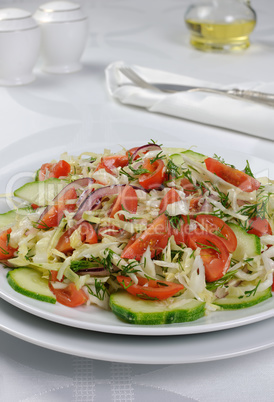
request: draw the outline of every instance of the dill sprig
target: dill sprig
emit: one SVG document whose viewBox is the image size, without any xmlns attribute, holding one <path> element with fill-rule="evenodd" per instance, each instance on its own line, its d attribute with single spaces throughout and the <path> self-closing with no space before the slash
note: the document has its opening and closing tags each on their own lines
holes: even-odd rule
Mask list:
<svg viewBox="0 0 274 402">
<path fill-rule="evenodd" d="M 151 165 L 158 160 L 163 159 L 165 158 L 165 154 L 164 156 L 163 151 L 160 151 L 154 158 L 150 159 L 150 163 Z"/>
<path fill-rule="evenodd" d="M 175 164 L 171 159 L 168 159 L 168 161 L 166 167 L 166 172 L 170 178 L 175 179 L 179 178 L 181 175 L 180 167 Z"/>
<path fill-rule="evenodd" d="M 253 289 L 249 291 L 245 291 L 244 294 L 244 295 L 237 297 L 240 299 L 244 298 L 245 297 L 250 297 L 255 295 L 258 289 L 258 287 L 261 282 L 261 280 L 259 280 L 257 284 Z"/>
<path fill-rule="evenodd" d="M 253 172 L 252 171 L 250 167 L 249 161 L 247 159 L 246 161 L 246 165 L 244 169 L 244 172 L 248 175 L 254 178 Z"/>
<path fill-rule="evenodd" d="M 224 159 L 221 157 L 215 154 L 213 156 L 214 159 L 219 161 L 219 162 L 228 166 L 230 166 L 230 167 L 235 169 L 235 166 L 231 164 L 226 163 Z"/>
<path fill-rule="evenodd" d="M 121 266 L 121 270 L 120 274 L 124 276 L 128 276 L 130 274 L 134 274 L 141 271 L 135 267 L 139 266 L 139 263 L 137 261 L 133 261 L 129 263 L 129 264 Z"/>
<path fill-rule="evenodd" d="M 237 270 L 227 272 L 222 278 L 213 282 L 207 283 L 206 288 L 206 289 L 210 291 L 214 291 L 218 288 L 221 287 L 225 287 L 230 280 L 235 277 L 235 275 L 237 272 Z"/>
<path fill-rule="evenodd" d="M 181 215 L 173 216 L 169 215 L 167 211 L 165 211 L 165 215 L 166 215 L 172 228 L 180 230 L 182 222 L 182 217 Z"/>
<path fill-rule="evenodd" d="M 96 279 L 95 280 L 95 285 L 94 283 L 95 289 L 95 293 L 88 284 L 87 286 L 86 284 L 89 293 L 93 296 L 97 298 L 102 301 L 103 301 L 106 293 L 107 293 L 107 289 L 104 284 L 100 280 Z"/>
<path fill-rule="evenodd" d="M 251 218 L 259 217 L 263 219 L 267 217 L 269 217 L 268 210 L 269 197 L 270 197 L 272 193 L 266 193 L 262 192 L 258 195 L 257 200 L 257 202 L 253 204 L 249 204 L 243 205 L 241 209 L 239 211 L 240 214 L 248 217 L 248 219 L 253 219 Z"/>
<path fill-rule="evenodd" d="M 197 245 L 202 249 L 211 249 L 215 251 L 220 254 L 221 254 L 221 252 L 219 248 L 215 245 L 211 241 L 207 240 L 209 244 L 199 243 L 201 242 L 196 242 Z"/>
</svg>

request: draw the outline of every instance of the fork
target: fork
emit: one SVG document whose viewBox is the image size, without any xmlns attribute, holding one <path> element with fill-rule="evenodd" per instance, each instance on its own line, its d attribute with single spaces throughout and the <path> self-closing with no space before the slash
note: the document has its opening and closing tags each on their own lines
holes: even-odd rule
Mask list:
<svg viewBox="0 0 274 402">
<path fill-rule="evenodd" d="M 120 72 L 136 85 L 142 88 L 161 92 L 172 93 L 184 91 L 189 92 L 196 92 L 200 91 L 205 92 L 223 95 L 238 99 L 243 99 L 259 103 L 265 104 L 269 106 L 274 106 L 274 95 L 256 91 L 246 90 L 237 89 L 237 88 L 226 90 L 217 89 L 213 88 L 201 87 L 197 87 L 185 85 L 178 85 L 158 83 L 149 83 L 137 74 L 131 67 L 127 66 L 123 66 L 119 68 Z"/>
</svg>

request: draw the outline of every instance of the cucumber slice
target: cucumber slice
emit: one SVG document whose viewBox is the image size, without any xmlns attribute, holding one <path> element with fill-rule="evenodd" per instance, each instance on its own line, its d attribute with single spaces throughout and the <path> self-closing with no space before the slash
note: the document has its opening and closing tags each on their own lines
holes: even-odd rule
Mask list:
<svg viewBox="0 0 274 402">
<path fill-rule="evenodd" d="M 204 161 L 207 157 L 206 155 L 196 152 L 195 152 L 191 150 L 187 150 L 181 153 L 184 155 L 184 154 L 188 157 L 198 162 L 204 162 Z"/>
<path fill-rule="evenodd" d="M 185 150 L 185 151 L 178 153 L 171 154 L 170 157 L 175 164 L 180 165 L 184 163 L 184 155 L 185 155 L 190 158 L 197 162 L 204 162 L 204 160 L 208 157 L 200 153 L 192 151 L 193 150 Z"/>
<path fill-rule="evenodd" d="M 14 195 L 31 203 L 41 206 L 45 206 L 49 204 L 68 183 L 69 181 L 53 178 L 42 181 L 35 181 L 27 183 L 15 191 Z"/>
<path fill-rule="evenodd" d="M 272 297 L 271 287 L 270 287 L 265 290 L 260 292 L 256 292 L 256 294 L 249 297 L 245 296 L 243 298 L 233 297 L 228 297 L 215 301 L 214 304 L 219 306 L 223 309 L 240 309 L 250 307 L 259 303 Z"/>
<path fill-rule="evenodd" d="M 171 303 L 167 301 L 155 301 L 143 300 L 124 291 L 118 291 L 110 296 L 110 306 L 113 312 L 121 319 L 131 324 L 146 325 L 156 325 L 178 323 L 192 321 L 196 320 L 204 316 L 205 312 L 205 303 L 194 300 L 175 300 Z"/>
<path fill-rule="evenodd" d="M 42 277 L 41 273 L 37 271 L 30 268 L 22 267 L 23 268 L 18 268 L 8 272 L 7 277 L 8 282 L 11 287 L 17 292 L 29 297 L 42 301 L 54 304 L 56 302 L 56 298 L 50 290 L 48 284 L 48 280 Z"/>
<path fill-rule="evenodd" d="M 237 238 L 237 247 L 232 256 L 235 260 L 240 261 L 245 258 L 254 257 L 252 256 L 260 255 L 261 253 L 261 245 L 260 238 L 256 235 L 247 233 L 244 228 L 243 228 L 238 225 L 230 223 L 228 223 L 228 224 L 234 232 Z"/>
<path fill-rule="evenodd" d="M 41 169 L 38 169 L 35 173 L 34 181 L 35 179 L 35 181 L 39 181 L 39 174 Z"/>
<path fill-rule="evenodd" d="M 44 209 L 40 209 L 34 210 L 30 207 L 25 207 L 27 208 L 22 208 L 11 210 L 5 213 L 0 214 L 0 229 L 4 228 L 5 227 L 11 227 L 16 221 L 21 219 L 28 215 L 35 214 L 42 211 Z"/>
</svg>

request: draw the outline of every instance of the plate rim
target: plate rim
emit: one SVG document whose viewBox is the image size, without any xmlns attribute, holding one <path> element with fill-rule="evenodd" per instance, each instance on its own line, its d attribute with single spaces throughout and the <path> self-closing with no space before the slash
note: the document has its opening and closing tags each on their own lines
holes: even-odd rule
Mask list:
<svg viewBox="0 0 274 402">
<path fill-rule="evenodd" d="M 153 346 L 155 342 L 155 338 L 149 338 L 152 342 L 147 350 L 149 351 L 151 346 L 155 349 L 161 344 L 161 351 L 166 350 L 166 354 L 164 353 L 156 354 L 157 358 L 155 360 L 155 355 L 147 353 L 135 353 L 133 348 L 140 347 L 143 345 L 143 339 L 136 336 L 116 335 L 107 333 L 103 334 L 103 341 L 110 348 L 113 346 L 114 351 L 110 353 L 103 350 L 102 339 L 101 333 L 87 331 L 65 326 L 52 322 L 48 326 L 46 321 L 34 315 L 23 312 L 26 317 L 23 328 L 21 320 L 16 317 L 17 308 L 4 301 L 6 305 L 0 312 L 0 316 L 2 319 L 0 323 L 0 330 L 14 337 L 37 346 L 58 352 L 80 357 L 90 358 L 97 360 L 131 364 L 156 364 L 160 365 L 169 364 L 184 364 L 208 362 L 226 359 L 245 355 L 268 349 L 274 347 L 274 341 L 273 337 L 268 340 L 261 339 L 263 337 L 254 336 L 252 341 L 250 336 L 245 335 L 250 333 L 249 327 L 238 327 L 222 332 L 213 332 L 211 337 L 205 341 L 204 334 L 196 334 L 196 343 L 200 343 L 212 345 L 212 352 L 208 348 L 203 348 L 203 355 L 197 353 L 197 348 L 195 357 L 192 352 L 188 354 L 180 353 L 170 356 L 170 346 L 167 341 L 166 337 L 157 337 L 156 341 L 161 340 Z M 178 348 L 182 352 L 186 347 L 188 351 L 194 348 L 192 335 L 182 335 L 176 337 Z M 125 340 L 132 350 L 131 354 L 124 353 L 120 354 L 120 344 L 117 351 L 115 347 L 119 339 L 119 344 Z M 233 342 L 233 351 L 226 351 L 227 344 L 226 340 L 233 340 L 234 336 L 238 340 L 240 336 L 249 341 L 245 342 Z M 274 324 L 274 318 L 264 321 L 263 326 L 270 327 Z M 262 332 L 267 339 L 267 335 L 272 332 L 267 329 Z M 92 347 L 86 348 L 87 343 L 92 344 L 97 343 L 97 347 Z M 6 313 L 6 309 L 11 310 L 15 309 L 15 314 Z M 259 323 L 253 323 L 253 329 L 258 330 Z M 220 351 L 216 352 L 216 341 L 219 343 Z M 168 342 L 174 342 L 174 338 L 169 338 Z M 52 333 L 56 336 L 58 334 L 56 339 L 51 337 Z M 0 305 L 4 302 L 0 299 Z M 37 330 L 40 335 L 38 337 Z M 73 342 L 76 338 L 77 342 Z"/>
</svg>

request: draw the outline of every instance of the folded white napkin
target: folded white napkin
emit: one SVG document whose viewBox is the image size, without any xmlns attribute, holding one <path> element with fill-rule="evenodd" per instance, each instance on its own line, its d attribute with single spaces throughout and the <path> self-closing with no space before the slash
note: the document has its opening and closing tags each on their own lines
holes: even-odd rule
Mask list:
<svg viewBox="0 0 274 402">
<path fill-rule="evenodd" d="M 245 100 L 239 100 L 225 96 L 202 92 L 180 92 L 172 94 L 162 93 L 155 91 L 138 87 L 131 83 L 118 69 L 125 64 L 122 62 L 115 62 L 106 67 L 106 83 L 109 93 L 116 99 L 122 103 L 146 108 L 149 112 L 157 112 L 207 124 L 222 127 L 271 140 L 274 141 L 274 108 Z M 132 66 L 135 71 L 143 78 L 149 82 L 155 82 L 201 86 L 224 89 L 239 87 L 242 89 L 250 89 L 270 93 L 274 93 L 274 82 L 265 84 L 261 83 L 254 83 L 236 84 L 228 86 L 223 86 L 210 82 L 203 81 L 158 70 L 150 69 L 138 66 Z"/>
</svg>

